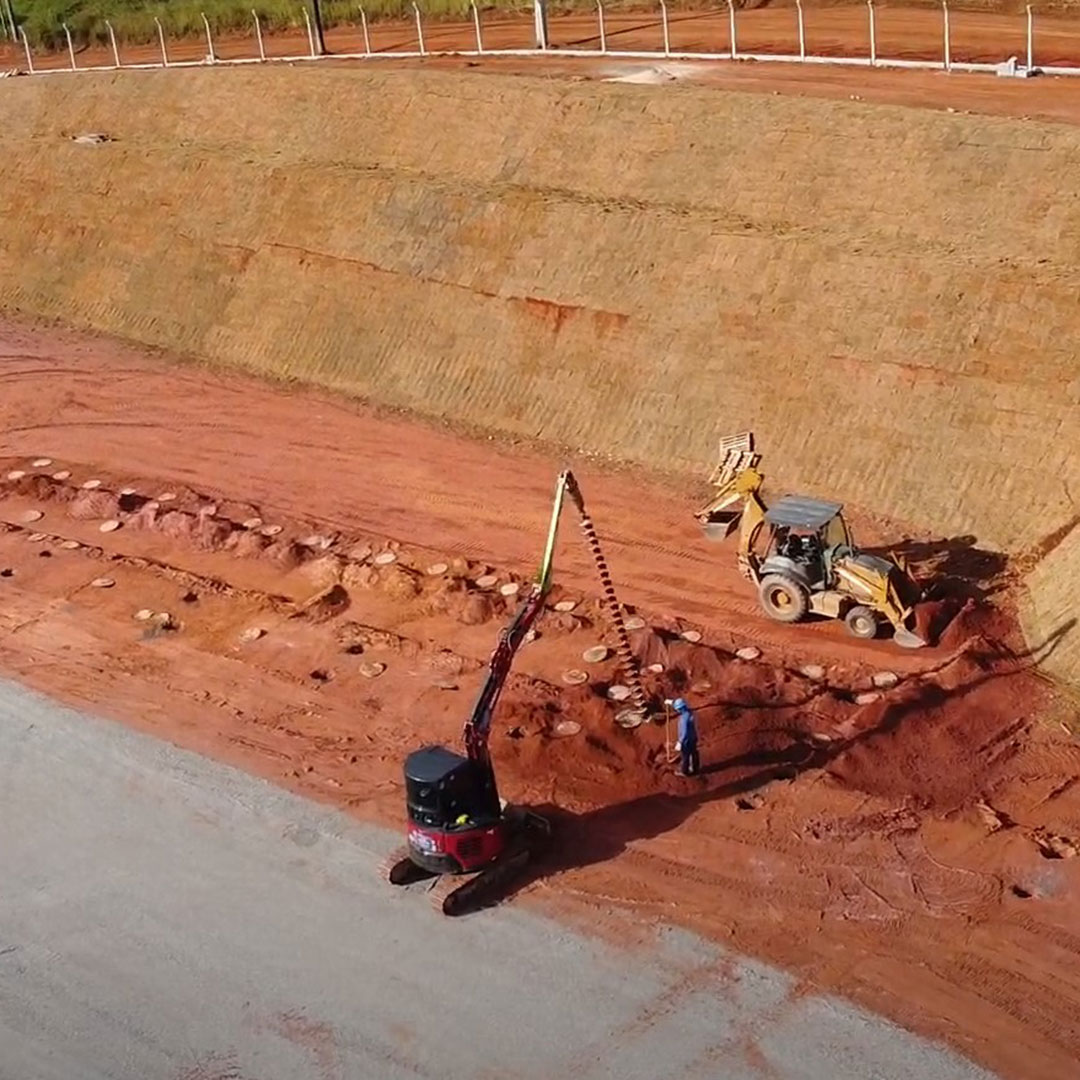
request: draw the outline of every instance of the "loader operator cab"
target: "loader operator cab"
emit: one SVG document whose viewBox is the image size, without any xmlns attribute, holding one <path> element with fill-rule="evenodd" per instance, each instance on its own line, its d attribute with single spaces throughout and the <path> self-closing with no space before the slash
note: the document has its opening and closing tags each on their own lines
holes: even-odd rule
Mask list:
<svg viewBox="0 0 1080 1080">
<path fill-rule="evenodd" d="M 441 746 L 428 746 L 413 752 L 405 759 L 405 777 L 408 815 L 411 824 L 426 832 L 442 832 L 489 826 L 498 821 L 501 815 L 500 802 L 493 770 Z"/>
<path fill-rule="evenodd" d="M 841 513 L 842 505 L 802 496 L 789 495 L 780 499 L 765 513 L 764 550 L 759 554 L 762 575 L 778 573 L 793 578 L 812 590 L 831 588 L 833 584 L 833 564 L 838 557 L 852 552 L 850 537 Z"/>
</svg>

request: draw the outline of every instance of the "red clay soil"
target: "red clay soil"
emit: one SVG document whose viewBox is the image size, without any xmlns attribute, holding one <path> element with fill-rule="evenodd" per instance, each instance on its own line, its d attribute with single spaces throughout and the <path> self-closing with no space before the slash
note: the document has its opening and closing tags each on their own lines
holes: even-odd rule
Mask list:
<svg viewBox="0 0 1080 1080">
<path fill-rule="evenodd" d="M 677 70 L 679 80 L 698 86 L 705 85 L 724 91 L 780 94 L 891 105 L 1072 124 L 1080 124 L 1080 79 L 1071 77 L 1043 77 L 1027 80 L 1005 79 L 986 74 L 875 70 L 812 64 L 679 62 L 632 60 L 580 60 L 549 58 L 539 61 L 528 58 L 485 59 L 480 65 L 471 60 L 445 58 L 423 61 L 439 68 L 465 68 L 484 73 L 528 75 L 544 74 L 597 80 Z M 411 65 L 411 61 L 386 61 L 399 68 Z"/>
<path fill-rule="evenodd" d="M 513 899 L 605 933 L 662 920 L 682 924 L 795 971 L 805 985 L 841 993 L 916 1030 L 943 1039 L 1005 1076 L 1028 1079 L 1071 1076 L 1080 1044 L 1080 783 L 1080 750 L 1058 722 L 1069 714 L 1017 647 L 1007 610 L 969 602 L 930 649 L 915 652 L 849 639 L 832 623 L 788 629 L 762 620 L 732 567 L 733 553 L 696 535 L 692 493 L 587 463 L 575 463 L 623 600 L 645 620 L 631 635 L 652 695 L 685 694 L 699 711 L 705 776 L 691 782 L 673 776 L 663 722 L 625 732 L 606 691 L 620 677 L 613 660 L 586 664 L 583 649 L 612 639 L 588 558 L 568 521 L 559 545 L 553 600 L 576 599 L 573 612 L 548 611 L 520 657 L 497 716 L 492 743 L 504 795 L 550 814 L 560 842 Z M 401 759 L 429 739 L 456 742 L 498 630 L 513 608 L 497 586 L 526 580 L 541 549 L 558 457 L 470 440 L 346 402 L 166 363 L 107 341 L 0 323 L 0 672 L 374 821 L 402 825 Z M 914 552 L 945 577 L 947 592 L 978 594 L 1002 567 L 989 556 L 927 544 Z M 752 643 L 762 654 L 743 661 L 732 650 Z M 571 718 L 583 730 L 560 738 L 557 725 Z M 584 685 L 565 685 L 569 669 L 587 671 Z M 679 636 L 689 626 L 705 635 L 698 645 Z"/>
</svg>

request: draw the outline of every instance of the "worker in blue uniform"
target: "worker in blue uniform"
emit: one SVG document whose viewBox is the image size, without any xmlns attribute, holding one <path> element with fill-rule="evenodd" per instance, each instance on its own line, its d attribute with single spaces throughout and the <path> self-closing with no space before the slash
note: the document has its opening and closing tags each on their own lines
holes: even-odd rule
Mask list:
<svg viewBox="0 0 1080 1080">
<path fill-rule="evenodd" d="M 675 710 L 678 716 L 678 729 L 675 750 L 681 754 L 680 774 L 684 776 L 695 776 L 700 770 L 700 760 L 698 746 L 698 739 L 695 716 L 686 701 L 680 698 L 664 702 Z"/>
</svg>

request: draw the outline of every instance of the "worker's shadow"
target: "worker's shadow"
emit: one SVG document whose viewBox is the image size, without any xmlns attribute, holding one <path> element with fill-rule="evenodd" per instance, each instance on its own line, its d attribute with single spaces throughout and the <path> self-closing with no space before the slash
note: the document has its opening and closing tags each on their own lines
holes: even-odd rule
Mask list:
<svg viewBox="0 0 1080 1080">
<path fill-rule="evenodd" d="M 606 862 L 623 854 L 633 844 L 660 836 L 679 827 L 703 805 L 730 798 L 741 812 L 753 812 L 767 802 L 752 796 L 772 783 L 792 781 L 805 772 L 824 768 L 854 747 L 896 730 L 909 715 L 944 706 L 948 701 L 961 700 L 984 683 L 1021 674 L 1047 659 L 1075 627 L 1075 617 L 1061 626 L 1039 646 L 1019 654 L 988 647 L 982 652 L 971 650 L 977 673 L 957 687 L 948 689 L 931 682 L 922 682 L 912 695 L 886 708 L 878 724 L 847 739 L 838 739 L 823 745 L 812 741 L 803 733 L 791 731 L 791 743 L 782 749 L 749 749 L 738 756 L 707 765 L 701 778 L 683 780 L 687 794 L 656 793 L 579 814 L 554 805 L 531 807 L 552 824 L 552 842 L 505 895 L 510 895 L 542 880 L 554 879 L 563 873 Z M 774 726 L 760 734 L 775 744 L 777 731 Z M 723 778 L 725 773 L 739 774 L 726 783 Z"/>
</svg>

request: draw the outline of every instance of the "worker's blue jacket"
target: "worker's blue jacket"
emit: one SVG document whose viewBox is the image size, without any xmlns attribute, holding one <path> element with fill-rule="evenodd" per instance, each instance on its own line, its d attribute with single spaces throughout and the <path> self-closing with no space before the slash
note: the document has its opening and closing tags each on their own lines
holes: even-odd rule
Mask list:
<svg viewBox="0 0 1080 1080">
<path fill-rule="evenodd" d="M 688 749 L 696 747 L 697 739 L 696 722 L 692 712 L 688 707 L 679 711 L 678 734 L 678 741 L 683 747 Z"/>
</svg>

